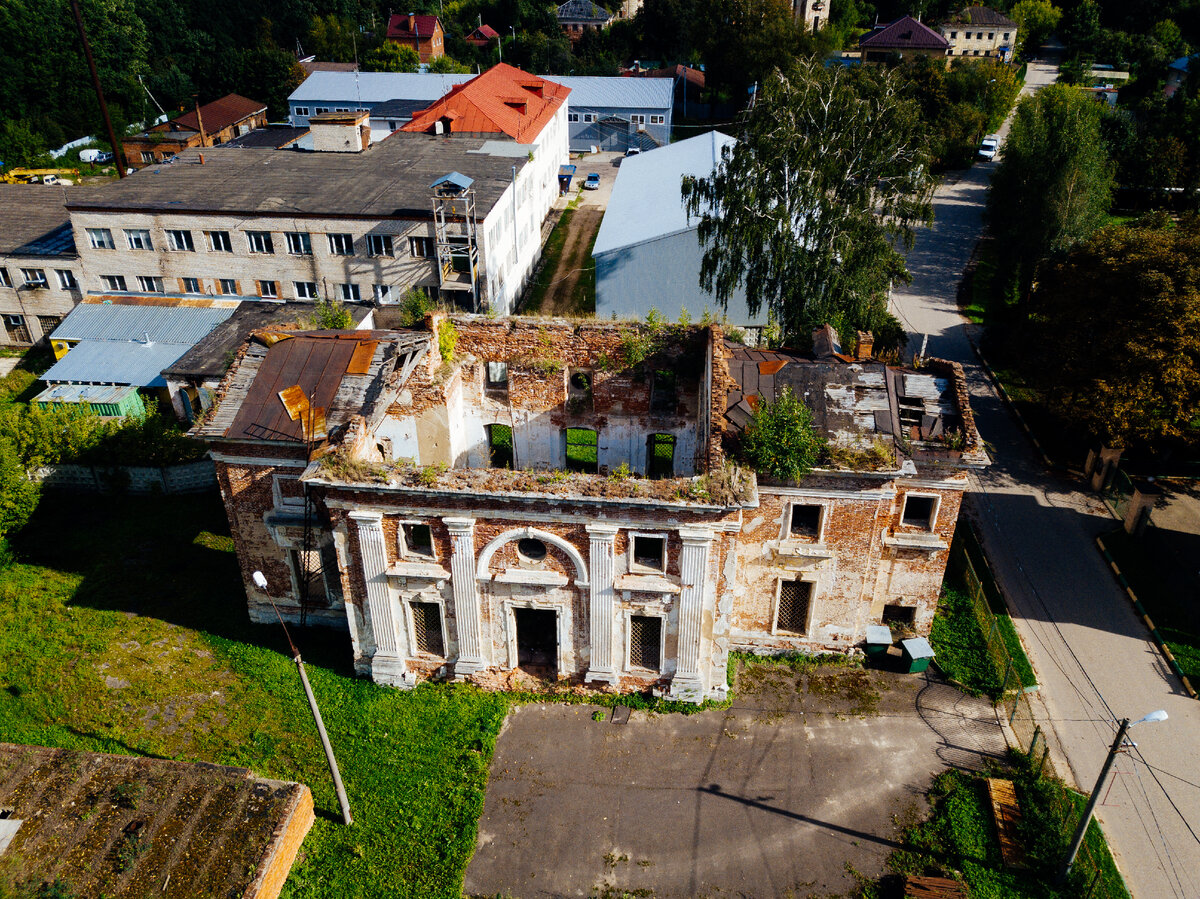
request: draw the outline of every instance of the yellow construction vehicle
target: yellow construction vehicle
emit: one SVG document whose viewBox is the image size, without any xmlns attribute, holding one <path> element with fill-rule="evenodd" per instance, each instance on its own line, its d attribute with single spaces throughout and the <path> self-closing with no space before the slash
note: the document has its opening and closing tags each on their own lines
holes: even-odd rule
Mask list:
<svg viewBox="0 0 1200 899">
<path fill-rule="evenodd" d="M 21 168 L 13 168 L 0 174 L 0 181 L 11 184 L 45 182 L 47 176 L 51 176 L 51 180 L 47 182 L 52 184 L 64 178 L 72 179 L 73 183 L 78 183 L 80 175 L 78 169 L 62 168 L 32 169 Z"/>
</svg>

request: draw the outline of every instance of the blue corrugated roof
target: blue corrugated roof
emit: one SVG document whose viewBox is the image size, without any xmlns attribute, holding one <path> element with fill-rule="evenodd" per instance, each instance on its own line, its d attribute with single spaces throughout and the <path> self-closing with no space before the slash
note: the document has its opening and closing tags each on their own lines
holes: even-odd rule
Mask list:
<svg viewBox="0 0 1200 899">
<path fill-rule="evenodd" d="M 680 232 L 697 225 L 697 219 L 689 222 L 681 199 L 681 184 L 684 176 L 710 177 L 720 161 L 723 148 L 735 145 L 737 140 L 717 131 L 705 134 L 623 159 L 593 249 L 594 256 Z"/>
<path fill-rule="evenodd" d="M 431 183 L 430 188 L 437 187 L 448 182 L 463 190 L 468 190 L 475 180 L 454 170 L 448 174 L 441 177 Z"/>
<path fill-rule="evenodd" d="M 134 341 L 91 340 L 78 343 L 41 378 L 48 383 L 73 382 L 132 385 L 139 387 L 153 387 L 166 386 L 161 373 L 191 348 L 192 343 L 152 342 L 147 344 Z"/>
<path fill-rule="evenodd" d="M 153 343 L 173 343 L 193 345 L 233 314 L 235 307 L 194 307 L 105 304 L 85 303 L 75 307 L 53 333 L 54 339 L 69 340 L 127 341 L 148 339 Z"/>
<path fill-rule="evenodd" d="M 640 108 L 670 110 L 673 102 L 674 80 L 670 78 L 643 78 L 600 76 L 547 76 L 547 79 L 571 89 L 567 102 L 568 109 L 585 108 Z"/>
<path fill-rule="evenodd" d="M 474 74 L 334 72 L 313 72 L 289 97 L 289 103 L 311 104 L 319 101 L 336 102 L 357 100 L 365 104 L 373 104 L 393 100 L 433 101 L 441 98 L 455 86 L 473 78 Z"/>
</svg>

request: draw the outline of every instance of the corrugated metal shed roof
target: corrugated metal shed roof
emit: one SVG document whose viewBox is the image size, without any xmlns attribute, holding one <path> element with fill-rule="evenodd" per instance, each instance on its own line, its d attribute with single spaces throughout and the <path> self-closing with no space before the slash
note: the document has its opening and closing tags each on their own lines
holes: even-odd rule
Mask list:
<svg viewBox="0 0 1200 899">
<path fill-rule="evenodd" d="M 696 219 L 689 222 L 682 203 L 680 188 L 683 176 L 709 177 L 720 160 L 723 149 L 735 145 L 736 140 L 718 131 L 702 135 L 623 159 L 593 249 L 593 257 L 696 227 Z"/>
<path fill-rule="evenodd" d="M 55 340 L 86 340 L 124 342 L 149 339 L 151 343 L 171 343 L 192 346 L 233 314 L 234 307 L 205 308 L 166 306 L 99 304 L 86 303 L 75 307 L 53 333 Z"/>
<path fill-rule="evenodd" d="M 568 107 L 572 109 L 585 107 L 668 109 L 672 107 L 674 83 L 670 78 L 634 78 L 595 76 L 551 76 L 552 80 L 569 88 L 572 92 L 568 100 Z"/>
<path fill-rule="evenodd" d="M 191 343 L 152 342 L 147 344 L 135 341 L 85 340 L 76 345 L 41 378 L 48 383 L 73 382 L 132 385 L 139 387 L 153 387 L 166 386 L 160 372 L 172 364 L 190 348 Z"/>
<path fill-rule="evenodd" d="M 235 93 L 231 93 L 219 99 L 200 106 L 200 116 L 206 132 L 215 133 L 256 114 L 266 111 L 266 104 Z M 171 120 L 168 124 L 183 130 L 199 131 L 199 121 L 194 109 Z"/>
<path fill-rule="evenodd" d="M 33 403 L 89 403 L 97 405 L 105 404 L 118 405 L 137 389 L 133 386 L 70 384 L 53 384 L 34 398 Z"/>
<path fill-rule="evenodd" d="M 359 100 L 365 104 L 373 104 L 395 99 L 416 100 L 431 102 L 442 97 L 455 86 L 473 78 L 474 74 L 457 74 L 315 71 L 288 98 L 289 104 Z"/>
</svg>

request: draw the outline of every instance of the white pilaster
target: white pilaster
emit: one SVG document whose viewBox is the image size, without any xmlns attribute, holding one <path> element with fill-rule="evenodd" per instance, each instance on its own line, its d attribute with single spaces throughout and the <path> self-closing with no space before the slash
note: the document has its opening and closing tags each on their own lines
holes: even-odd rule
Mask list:
<svg viewBox="0 0 1200 899">
<path fill-rule="evenodd" d="M 444 518 L 443 522 L 449 531 L 452 545 L 451 564 L 451 581 L 457 628 L 459 654 L 454 666 L 455 676 L 467 676 L 487 667 L 482 630 L 482 610 L 476 581 L 473 531 L 476 520 L 469 518 Z"/>
<path fill-rule="evenodd" d="M 614 543 L 618 528 L 609 524 L 590 524 L 585 526 L 589 535 L 590 599 L 589 609 L 590 627 L 590 661 L 585 681 L 604 681 L 615 683 L 619 676 L 613 659 L 615 618 L 614 564 Z"/>
<path fill-rule="evenodd" d="M 708 557 L 713 533 L 708 529 L 688 528 L 679 531 L 683 546 L 680 567 L 682 587 L 679 606 L 677 665 L 670 689 L 671 698 L 696 702 L 702 702 L 707 693 L 707 666 L 702 666 L 703 623 L 707 590 Z"/>
<path fill-rule="evenodd" d="M 397 686 L 410 687 L 415 684 L 415 675 L 406 669 L 407 644 L 406 633 L 400 611 L 387 582 L 387 552 L 382 526 L 382 512 L 356 510 L 349 513 L 349 518 L 356 523 L 359 548 L 367 594 L 367 614 L 374 639 L 375 649 L 371 662 L 371 674 L 375 682 Z"/>
</svg>

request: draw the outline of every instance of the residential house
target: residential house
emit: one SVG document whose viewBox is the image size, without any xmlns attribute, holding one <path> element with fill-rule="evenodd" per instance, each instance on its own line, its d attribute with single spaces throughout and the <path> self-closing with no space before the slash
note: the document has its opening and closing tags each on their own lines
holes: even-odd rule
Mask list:
<svg viewBox="0 0 1200 899">
<path fill-rule="evenodd" d="M 792 0 L 793 10 L 796 21 L 806 30 L 814 32 L 819 31 L 823 24 L 827 26 L 830 16 L 827 0 Z"/>
<path fill-rule="evenodd" d="M 81 299 L 81 268 L 62 188 L 37 184 L 23 185 L 0 184 L 0 315 L 4 326 L 0 334 L 0 344 L 30 345 L 45 338 Z M 74 193 L 85 188 L 70 188 Z"/>
<path fill-rule="evenodd" d="M 861 36 L 858 42 L 860 57 L 863 63 L 882 63 L 894 60 L 909 60 L 922 56 L 942 58 L 947 56 L 949 48 L 947 38 L 910 16 L 905 16 L 885 25 L 878 25 L 871 31 Z"/>
<path fill-rule="evenodd" d="M 615 18 L 611 12 L 591 0 L 568 0 L 556 8 L 557 21 L 564 32 L 572 42 L 578 41 L 584 32 L 590 30 L 601 30 L 607 28 Z"/>
<path fill-rule="evenodd" d="M 734 326 L 758 328 L 767 323 L 765 307 L 751 315 L 743 288 L 739 288 L 724 311 L 713 294 L 700 286 L 700 270 L 703 251 L 697 234 L 698 220 L 687 215 L 680 192 L 684 177 L 711 177 L 725 153 L 735 145 L 736 139 L 715 131 L 622 160 L 592 251 L 596 274 L 596 314 L 598 319 L 621 318 L 644 319 L 652 307 L 673 320 L 685 309 L 693 321 L 707 314 L 720 318 L 724 314 Z"/>
<path fill-rule="evenodd" d="M 632 147 L 644 150 L 670 143 L 673 108 L 673 84 L 665 79 L 592 76 L 554 76 L 554 81 L 570 89 L 567 117 L 569 132 L 569 145 L 572 152 L 586 152 L 594 150 L 624 152 Z"/>
<path fill-rule="evenodd" d="M 937 28 L 948 44 L 948 55 L 952 57 L 982 57 L 994 59 L 1006 63 L 1011 62 L 1017 41 L 1018 31 L 1017 23 L 993 9 L 981 6 L 969 6 L 959 11 Z"/>
<path fill-rule="evenodd" d="M 1200 54 L 1194 54 L 1176 59 L 1170 63 L 1167 70 L 1164 96 L 1169 99 L 1182 86 L 1186 84 L 1190 68 L 1194 64 L 1200 59 Z M 1196 67 L 1200 70 L 1200 64 Z"/>
<path fill-rule="evenodd" d="M 489 25 L 482 24 L 470 32 L 465 38 L 468 43 L 481 48 L 488 46 L 491 42 L 499 40 L 499 33 Z"/>
<path fill-rule="evenodd" d="M 566 88 L 508 66 L 498 65 L 433 107 L 438 115 L 419 120 L 425 133 L 400 132 L 368 148 L 366 113 L 309 115 L 311 151 L 216 148 L 184 151 L 175 164 L 140 173 L 68 202 L 76 241 L 82 245 L 82 289 L 87 294 L 313 301 L 333 297 L 348 303 L 394 303 L 413 285 L 454 305 L 509 312 L 541 253 L 541 226 L 558 196 L 558 167 L 567 161 Z M 435 119 L 456 122 L 438 133 Z"/>
<path fill-rule="evenodd" d="M 355 110 L 370 111 L 373 140 L 382 140 L 410 119 L 412 112 L 425 108 L 474 76 L 467 74 L 332 72 L 319 71 L 309 76 L 288 98 L 290 123 L 295 127 L 307 127 L 311 116 L 333 112 L 345 113 Z"/>
<path fill-rule="evenodd" d="M 764 353 L 726 341 L 716 327 L 676 327 L 667 332 L 621 323 L 433 315 L 420 329 L 350 333 L 259 333 L 251 337 L 219 390 L 220 401 L 193 433 L 211 443 L 253 621 L 274 620 L 273 603 L 287 619 L 345 629 L 357 672 L 379 682 L 408 688 L 430 677 L 466 679 L 487 687 L 510 686 L 518 672 L 607 689 L 646 690 L 690 702 L 725 696 L 729 652 L 851 651 L 881 621 L 924 634 L 930 629 L 968 470 L 988 463 L 972 421 L 962 367 L 932 360 L 920 371 L 899 370 L 871 359 L 868 334 L 850 355 L 839 351 L 829 327 L 816 334 L 814 354 Z M 752 401 L 774 398 L 787 388 L 804 397 L 839 461 L 792 484 L 766 484 L 728 458 L 725 441 L 744 426 Z M 453 328 L 454 353 L 442 355 L 436 335 Z"/>
<path fill-rule="evenodd" d="M 410 47 L 417 52 L 421 63 L 427 63 L 445 55 L 444 39 L 445 35 L 440 19 L 435 15 L 409 14 L 393 14 L 388 21 L 386 39 L 391 42 Z"/>
<path fill-rule="evenodd" d="M 188 148 L 216 146 L 267 124 L 267 109 L 265 104 L 236 94 L 231 94 L 126 139 L 122 143 L 127 166 L 139 168 L 169 159 Z"/>
</svg>

